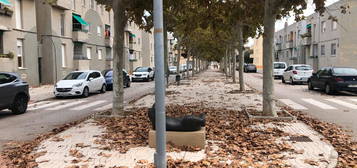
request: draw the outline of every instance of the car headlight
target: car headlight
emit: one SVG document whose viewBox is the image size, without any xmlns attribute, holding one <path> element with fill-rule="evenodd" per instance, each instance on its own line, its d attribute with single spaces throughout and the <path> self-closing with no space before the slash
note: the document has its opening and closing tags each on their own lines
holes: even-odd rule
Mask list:
<svg viewBox="0 0 357 168">
<path fill-rule="evenodd" d="M 79 87 L 83 85 L 83 83 L 80 83 L 73 85 L 73 87 Z"/>
</svg>

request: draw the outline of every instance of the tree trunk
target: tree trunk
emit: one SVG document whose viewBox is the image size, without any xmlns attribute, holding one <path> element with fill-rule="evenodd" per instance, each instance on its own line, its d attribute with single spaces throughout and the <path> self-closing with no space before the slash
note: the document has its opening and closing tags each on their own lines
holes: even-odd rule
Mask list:
<svg viewBox="0 0 357 168">
<path fill-rule="evenodd" d="M 232 53 L 233 59 L 232 73 L 233 83 L 236 83 L 236 57 L 234 49 L 233 51 L 233 55 Z"/>
<path fill-rule="evenodd" d="M 180 63 L 181 51 L 181 47 L 179 41 L 177 45 L 178 47 L 178 55 L 176 59 L 177 62 L 176 66 L 177 70 L 177 74 L 180 75 Z"/>
<path fill-rule="evenodd" d="M 276 110 L 275 112 L 274 110 L 274 106 L 273 95 L 274 91 L 273 70 L 273 47 L 274 37 L 275 25 L 276 17 L 274 13 L 274 8 L 275 0 L 266 0 L 265 3 L 264 27 L 263 52 L 263 65 L 264 69 L 263 74 L 263 114 L 267 116 L 277 116 Z"/>
<path fill-rule="evenodd" d="M 115 0 L 117 1 L 113 1 L 114 22 L 114 26 L 113 55 L 113 104 L 112 115 L 115 116 L 123 116 L 124 114 L 124 96 L 123 79 L 124 59 L 125 58 L 124 53 L 124 30 L 127 23 L 127 19 L 125 13 L 125 8 L 126 4 L 123 3 L 123 0 Z"/>
<path fill-rule="evenodd" d="M 195 57 L 193 54 L 192 59 L 192 71 L 191 74 L 192 72 L 192 77 L 194 77 L 195 71 Z"/>
<path fill-rule="evenodd" d="M 243 29 L 242 24 L 238 23 L 237 27 L 238 39 L 239 40 L 238 43 L 239 59 L 239 77 L 240 91 L 245 91 L 245 85 L 244 78 L 243 74 L 244 76 L 243 70 L 244 72 L 244 53 L 243 55 L 244 50 L 243 33 Z"/>
<path fill-rule="evenodd" d="M 228 75 L 226 70 L 227 68 L 226 69 L 227 65 L 226 58 L 227 58 L 228 52 L 228 48 L 226 48 L 225 56 L 224 56 L 222 60 L 223 62 L 223 67 L 222 65 L 223 72 L 225 73 L 226 79 Z"/>
</svg>

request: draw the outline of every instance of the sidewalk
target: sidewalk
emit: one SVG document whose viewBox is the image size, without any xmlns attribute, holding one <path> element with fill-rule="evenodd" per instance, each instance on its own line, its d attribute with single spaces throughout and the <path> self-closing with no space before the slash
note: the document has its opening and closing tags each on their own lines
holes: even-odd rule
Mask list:
<svg viewBox="0 0 357 168">
<path fill-rule="evenodd" d="M 35 87 L 31 87 L 29 88 L 30 98 L 30 102 L 36 102 L 52 98 L 54 97 L 53 90 L 54 86 L 52 85 L 41 85 L 43 86 Z"/>
<path fill-rule="evenodd" d="M 318 128 L 308 122 L 310 126 L 301 121 L 255 121 L 249 120 L 244 110 L 258 111 L 262 109 L 262 96 L 247 87 L 248 91 L 242 93 L 238 91 L 239 85 L 226 80 L 224 75 L 216 71 L 208 70 L 192 80 L 183 80 L 181 86 L 171 85 L 167 90 L 167 115 L 172 116 L 181 116 L 187 114 L 197 114 L 202 112 L 206 114 L 206 146 L 204 150 L 200 150 L 194 147 L 180 147 L 168 145 L 168 167 L 275 167 L 316 168 L 334 167 L 340 159 L 339 167 L 353 167 L 355 163 L 355 155 L 342 152 L 343 163 L 332 145 L 320 134 L 310 127 Z M 9 157 L 18 158 L 10 160 L 13 162 L 36 166 L 40 168 L 54 168 L 121 167 L 153 167 L 155 149 L 148 147 L 148 133 L 151 127 L 147 116 L 147 110 L 154 102 L 154 95 L 149 95 L 129 104 L 126 109 L 130 115 L 122 118 L 110 118 L 90 119 L 49 138 L 32 142 L 23 150 L 22 146 L 8 150 L 5 154 Z M 338 140 L 339 134 L 331 132 Z M 299 115 L 300 118 L 307 122 L 307 119 Z M 337 149 L 345 150 L 345 147 Z M 352 152 L 355 147 L 351 146 Z"/>
</svg>

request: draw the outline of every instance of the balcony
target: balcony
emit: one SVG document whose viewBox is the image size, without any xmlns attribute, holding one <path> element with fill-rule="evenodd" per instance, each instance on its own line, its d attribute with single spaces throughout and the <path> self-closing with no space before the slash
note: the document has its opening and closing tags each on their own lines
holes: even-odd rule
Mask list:
<svg viewBox="0 0 357 168">
<path fill-rule="evenodd" d="M 113 46 L 113 40 L 109 37 L 105 37 L 104 42 L 104 43 L 106 47 L 110 47 Z"/>
<path fill-rule="evenodd" d="M 88 35 L 87 32 L 83 31 L 73 31 L 72 36 L 73 41 L 76 42 L 84 42 L 88 39 Z"/>
<path fill-rule="evenodd" d="M 304 39 L 303 37 L 302 44 L 305 45 L 311 45 L 312 43 L 312 38 L 310 37 L 305 37 Z"/>
<path fill-rule="evenodd" d="M 282 45 L 279 41 L 279 43 L 276 43 L 276 49 L 277 51 L 282 50 Z"/>
<path fill-rule="evenodd" d="M 135 43 L 131 42 L 129 44 L 129 49 L 134 49 L 134 44 Z"/>
<path fill-rule="evenodd" d="M 58 0 L 54 2 L 53 1 L 52 5 L 61 9 L 68 10 L 72 8 L 72 4 L 71 2 L 73 1 L 65 0 Z"/>
<path fill-rule="evenodd" d="M 294 43 L 291 39 L 291 41 L 287 41 L 285 45 L 287 46 L 285 46 L 287 49 L 292 48 L 293 48 Z"/>
</svg>

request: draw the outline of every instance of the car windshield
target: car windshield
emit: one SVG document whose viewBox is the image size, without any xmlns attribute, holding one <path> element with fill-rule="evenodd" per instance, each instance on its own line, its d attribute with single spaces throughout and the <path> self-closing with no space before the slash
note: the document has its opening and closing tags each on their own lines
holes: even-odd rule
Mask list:
<svg viewBox="0 0 357 168">
<path fill-rule="evenodd" d="M 357 69 L 351 68 L 334 68 L 333 70 L 334 74 L 339 75 L 350 75 L 357 76 Z"/>
<path fill-rule="evenodd" d="M 64 78 L 63 80 L 79 80 L 86 79 L 88 73 L 86 72 L 73 72 L 71 73 Z"/>
<path fill-rule="evenodd" d="M 295 69 L 298 70 L 311 70 L 313 69 L 309 66 L 296 66 Z"/>
<path fill-rule="evenodd" d="M 105 75 L 105 77 L 112 77 L 113 73 L 113 71 L 108 71 Z"/>
<path fill-rule="evenodd" d="M 284 63 L 274 63 L 274 69 L 285 69 L 286 67 Z"/>
<path fill-rule="evenodd" d="M 171 66 L 168 68 L 172 69 L 176 69 L 178 67 L 174 66 Z"/>
<path fill-rule="evenodd" d="M 137 68 L 136 68 L 135 72 L 148 72 L 148 67 L 139 67 Z"/>
</svg>

